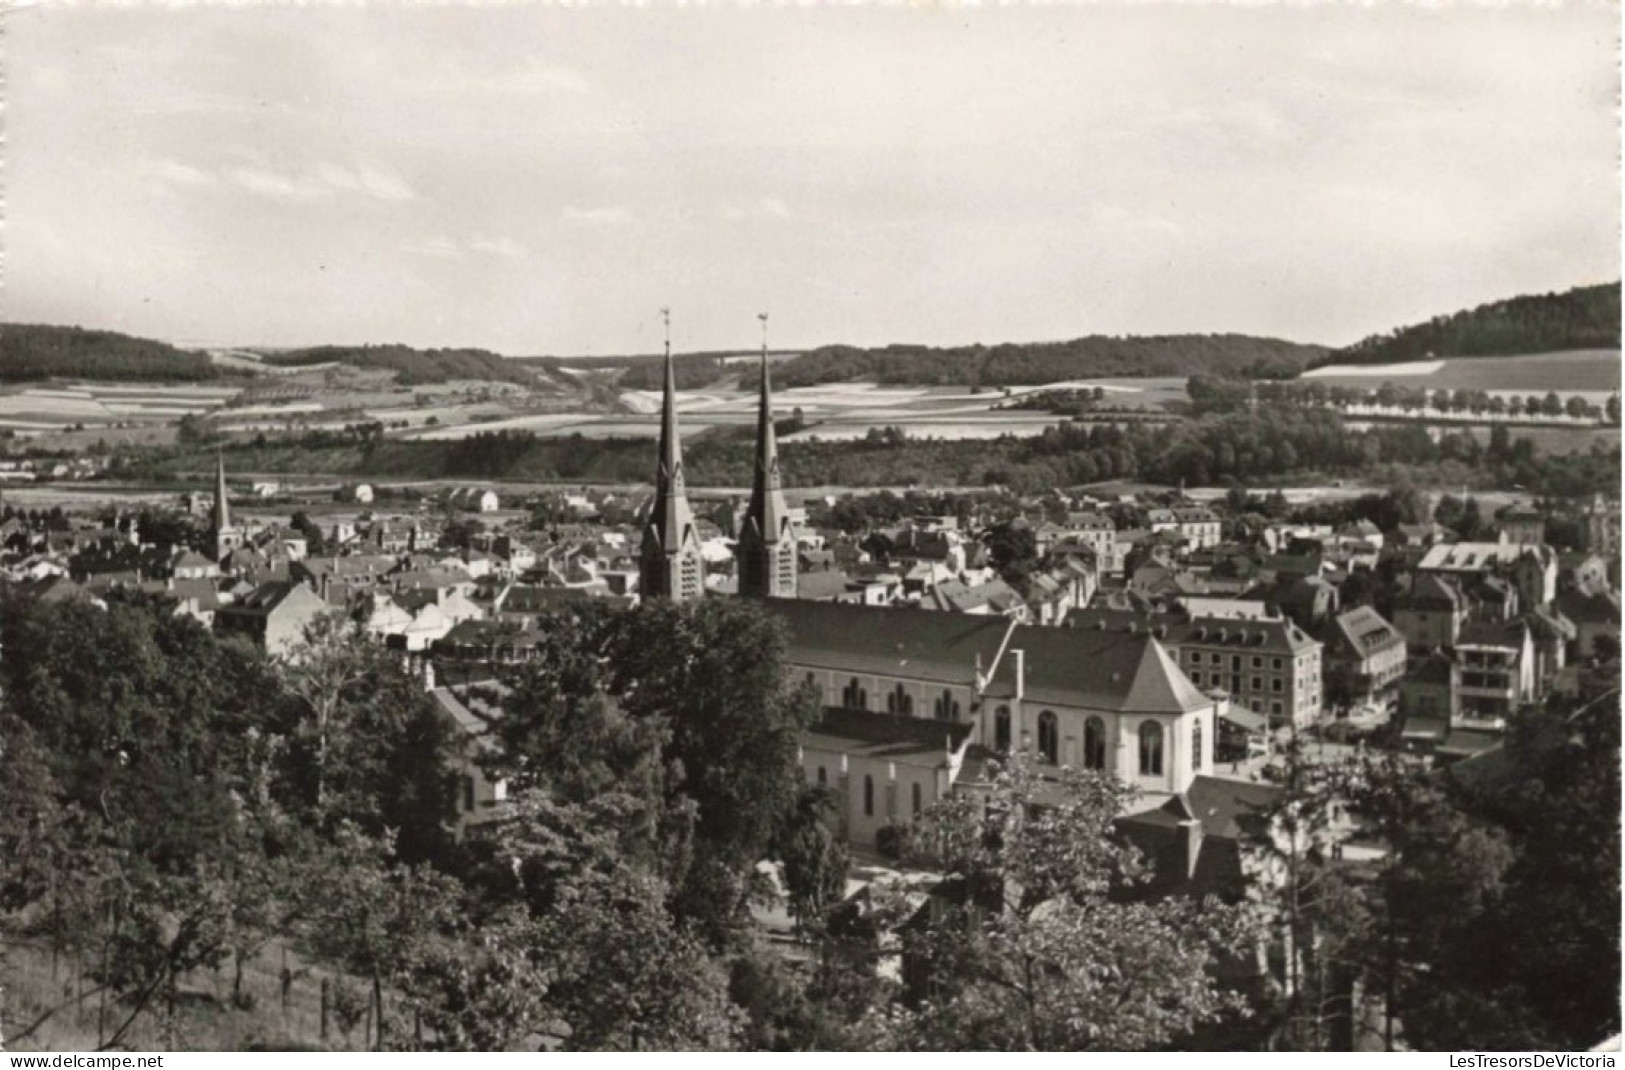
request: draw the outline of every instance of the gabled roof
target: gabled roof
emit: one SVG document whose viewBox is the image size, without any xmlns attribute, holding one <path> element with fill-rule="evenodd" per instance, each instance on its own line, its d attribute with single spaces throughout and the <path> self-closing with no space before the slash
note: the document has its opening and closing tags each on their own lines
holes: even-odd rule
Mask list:
<svg viewBox="0 0 1625 1070">
<path fill-rule="evenodd" d="M 1374 651 L 1388 647 L 1403 647 L 1406 643 L 1403 635 L 1371 606 L 1358 606 L 1335 617 L 1325 632 L 1326 641 L 1335 648 L 1362 657 Z"/>
<path fill-rule="evenodd" d="M 1115 530 L 1115 524 L 1109 516 L 1097 512 L 1086 511 L 1068 513 L 1065 528 L 1074 531 L 1107 530 Z"/>
<path fill-rule="evenodd" d="M 1270 806 L 1279 795 L 1280 789 L 1273 785 L 1200 775 L 1194 778 L 1186 796 L 1191 810 L 1202 823 L 1205 835 L 1229 839 L 1239 838 L 1249 817 Z"/>
<path fill-rule="evenodd" d="M 238 598 L 234 604 L 221 606 L 218 612 L 233 616 L 267 616 L 286 603 L 305 603 L 325 609 L 325 603 L 308 587 L 301 583 L 286 581 L 274 581 L 262 584 Z"/>
<path fill-rule="evenodd" d="M 1028 701 L 1127 712 L 1182 712 L 1211 707 L 1211 700 L 1196 689 L 1152 636 L 1012 624 L 1004 618 L 794 600 L 770 600 L 765 607 L 784 621 L 790 634 L 790 662 L 845 673 L 886 675 L 972 686 L 978 665 L 990 671 L 1007 630 L 1013 628 L 1006 653 L 987 688 L 990 697 L 1014 694 L 1016 660 L 1008 651 L 1023 650 L 1026 669 L 1025 689 Z"/>
<path fill-rule="evenodd" d="M 465 703 L 451 688 L 442 686 L 433 689 L 431 695 L 438 705 L 456 724 L 467 737 L 480 737 L 486 735 L 492 726 L 490 717 L 472 709 L 469 703 Z M 484 703 L 474 703 L 484 709 Z"/>
<path fill-rule="evenodd" d="M 1410 591 L 1399 600 L 1401 605 L 1413 608 L 1447 608 L 1451 611 L 1460 611 L 1464 603 L 1463 596 L 1455 584 L 1433 573 L 1419 573 L 1414 580 Z"/>
<path fill-rule="evenodd" d="M 1577 624 L 1592 623 L 1620 623 L 1621 607 L 1618 595 L 1612 592 L 1588 594 L 1578 591 L 1569 591 L 1558 595 L 1555 604 L 1562 614 Z"/>
</svg>

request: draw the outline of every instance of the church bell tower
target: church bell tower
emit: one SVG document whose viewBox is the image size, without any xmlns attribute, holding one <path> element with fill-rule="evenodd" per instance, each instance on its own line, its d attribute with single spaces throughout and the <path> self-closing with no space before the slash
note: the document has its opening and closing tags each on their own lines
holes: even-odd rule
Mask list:
<svg viewBox="0 0 1625 1070">
<path fill-rule="evenodd" d="M 704 565 L 693 515 L 687 500 L 675 403 L 675 379 L 670 347 L 669 309 L 660 310 L 665 327 L 664 378 L 659 455 L 654 496 L 643 533 L 640 557 L 640 589 L 642 598 L 679 602 L 700 598 L 704 592 Z"/>
<path fill-rule="evenodd" d="M 766 331 L 768 316 L 764 313 L 759 315 L 763 328 L 758 423 L 752 494 L 738 540 L 739 593 L 746 596 L 794 598 L 797 593 L 797 535 L 784 499 L 773 417 Z"/>
</svg>

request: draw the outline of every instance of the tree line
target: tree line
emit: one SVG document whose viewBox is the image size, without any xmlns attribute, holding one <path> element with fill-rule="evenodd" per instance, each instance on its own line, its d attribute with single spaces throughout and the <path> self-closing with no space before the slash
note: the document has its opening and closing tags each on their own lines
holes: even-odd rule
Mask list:
<svg viewBox="0 0 1625 1070">
<path fill-rule="evenodd" d="M 1141 480 L 1195 486 L 1311 478 L 1381 478 L 1427 484 L 1519 485 L 1550 497 L 1572 497 L 1618 487 L 1620 448 L 1598 441 L 1589 451 L 1539 454 L 1530 440 L 1497 424 L 1486 443 L 1467 428 L 1434 433 L 1420 424 L 1383 424 L 1356 430 L 1309 408 L 1268 405 L 1170 422 L 1059 422 L 1039 435 L 981 440 L 916 439 L 900 429 L 855 441 L 825 442 L 813 436 L 780 443 L 785 486 L 1003 487 L 1024 495 L 1112 480 Z M 466 478 L 605 483 L 646 483 L 652 481 L 652 446 L 647 439 L 549 436 L 510 430 L 479 433 L 453 441 L 408 441 L 323 431 L 225 443 L 233 469 L 336 473 L 371 478 Z M 754 469 L 754 433 L 748 428 L 713 428 L 684 441 L 690 486 L 749 487 Z M 176 447 L 116 453 L 108 464 L 110 478 L 161 479 L 210 470 L 213 455 Z"/>
<path fill-rule="evenodd" d="M 213 364 L 207 354 L 183 350 L 155 340 L 134 337 L 109 331 L 36 324 L 0 324 L 0 381 L 18 382 L 65 377 L 111 381 L 178 382 L 210 381 L 242 374 Z"/>
<path fill-rule="evenodd" d="M 894 345 L 872 348 L 838 345 L 816 348 L 772 369 L 774 385 L 789 388 L 860 379 L 895 385 L 961 385 L 976 388 L 1044 384 L 1082 378 L 1168 376 L 1181 377 L 1201 372 L 1269 378 L 1293 377 L 1327 352 L 1323 347 L 1235 334 L 1161 336 L 1089 336 L 1063 342 L 1011 343 L 940 348 L 915 345 Z M 746 389 L 755 389 L 759 374 L 749 369 L 741 382 Z"/>
<path fill-rule="evenodd" d="M 1560 294 L 1528 295 L 1486 304 L 1366 338 L 1348 347 L 1319 357 L 1310 367 L 1347 363 L 1380 364 L 1416 360 L 1431 356 L 1502 356 L 1587 348 L 1620 348 L 1621 284 L 1617 283 L 1575 288 Z"/>
<path fill-rule="evenodd" d="M 1422 417 L 1433 411 L 1442 416 L 1467 414 L 1489 418 L 1566 418 L 1618 424 L 1620 420 L 1620 397 L 1616 391 L 1599 407 L 1579 393 L 1564 397 L 1555 390 L 1525 396 L 1475 389 L 1426 388 L 1385 381 L 1370 389 L 1306 379 L 1260 382 L 1198 374 L 1187 381 L 1187 392 L 1194 412 L 1232 412 L 1258 405 L 1345 409 L 1357 405 L 1375 405 Z"/>
<path fill-rule="evenodd" d="M 265 363 L 282 367 L 301 367 L 336 362 L 364 368 L 396 372 L 398 384 L 406 386 L 438 384 L 454 380 L 471 380 L 514 383 L 525 387 L 537 384 L 534 372 L 493 352 L 481 349 L 461 348 L 421 349 L 398 344 L 354 346 L 325 346 L 269 353 L 264 356 Z"/>
</svg>

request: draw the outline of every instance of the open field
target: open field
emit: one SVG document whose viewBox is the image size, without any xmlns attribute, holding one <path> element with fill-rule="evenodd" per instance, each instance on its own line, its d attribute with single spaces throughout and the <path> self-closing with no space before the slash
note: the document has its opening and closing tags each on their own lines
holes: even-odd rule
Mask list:
<svg viewBox="0 0 1625 1070">
<path fill-rule="evenodd" d="M 1483 390 L 1493 395 L 1544 393 L 1554 390 L 1565 397 L 1578 394 L 1597 404 L 1621 388 L 1621 356 L 1617 350 L 1575 350 L 1510 357 L 1455 357 L 1431 361 L 1389 365 L 1332 365 L 1306 373 L 1304 377 L 1334 385 L 1374 389 L 1387 379 L 1401 386 L 1424 389 Z"/>
<path fill-rule="evenodd" d="M 56 383 L 0 391 L 0 429 L 12 429 L 22 433 L 49 431 L 81 424 L 106 428 L 116 424 L 173 422 L 185 415 L 205 415 L 220 408 L 238 392 L 236 387 L 212 387 L 188 385 L 162 386 L 92 383 Z"/>
<path fill-rule="evenodd" d="M 970 393 L 964 387 L 906 387 L 857 382 L 775 390 L 775 413 L 786 419 L 799 409 L 808 426 L 784 438 L 791 440 L 815 437 L 829 442 L 862 438 L 872 430 L 896 425 L 911 436 L 948 439 L 995 438 L 1005 434 L 1034 435 L 1066 419 L 1036 410 L 1000 408 L 1025 395 L 1052 390 L 1102 388 L 1110 406 L 1160 411 L 1166 401 L 1185 397 L 1184 379 L 1162 378 L 1089 380 Z M 622 413 L 557 412 L 455 421 L 455 413 L 445 412 L 433 427 L 415 423 L 405 437 L 429 440 L 460 439 L 483 431 L 524 430 L 544 437 L 578 435 L 585 437 L 657 437 L 660 394 L 651 390 L 621 392 Z M 715 386 L 675 393 L 684 434 L 696 434 L 710 427 L 752 426 L 756 418 L 757 393 Z"/>
</svg>

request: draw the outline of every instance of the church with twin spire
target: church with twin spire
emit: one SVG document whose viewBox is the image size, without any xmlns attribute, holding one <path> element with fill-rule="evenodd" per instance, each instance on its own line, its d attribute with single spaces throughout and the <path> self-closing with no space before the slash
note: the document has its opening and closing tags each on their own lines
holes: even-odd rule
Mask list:
<svg viewBox="0 0 1625 1070">
<path fill-rule="evenodd" d="M 658 460 L 654 495 L 643 534 L 640 556 L 640 587 L 643 599 L 662 599 L 679 602 L 697 599 L 705 593 L 705 567 L 693 514 L 687 499 L 676 410 L 675 381 L 668 329 L 664 355 L 664 378 Z M 736 555 L 739 594 L 749 597 L 794 598 L 797 590 L 797 534 L 784 498 L 773 419 L 764 315 L 760 316 L 764 326 L 755 458 L 751 499 L 737 540 Z"/>
</svg>

